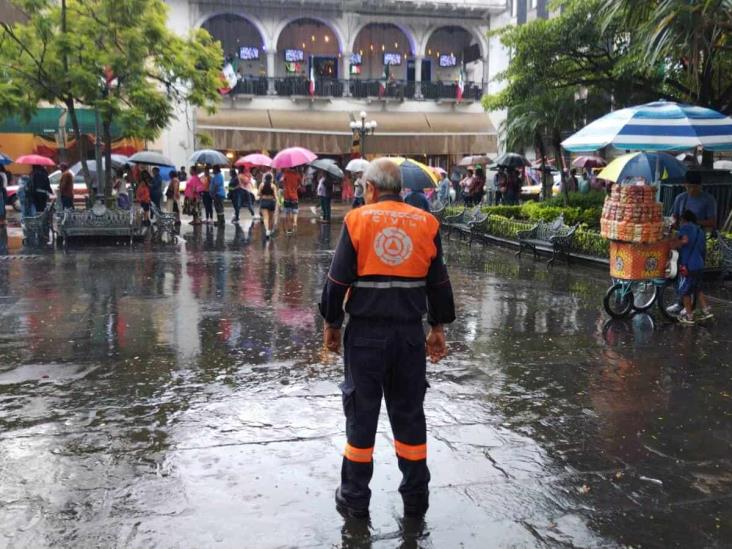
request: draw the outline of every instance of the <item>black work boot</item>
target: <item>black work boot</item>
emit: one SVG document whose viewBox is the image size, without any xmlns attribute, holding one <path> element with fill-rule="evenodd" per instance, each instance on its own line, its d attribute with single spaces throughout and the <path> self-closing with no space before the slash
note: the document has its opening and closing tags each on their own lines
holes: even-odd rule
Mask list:
<svg viewBox="0 0 732 549">
<path fill-rule="evenodd" d="M 416 518 L 423 517 L 429 508 L 429 492 L 425 492 L 427 493 L 403 496 L 404 512 L 405 517 Z"/>
<path fill-rule="evenodd" d="M 335 492 L 336 510 L 345 518 L 367 518 L 369 515 L 369 511 L 367 507 L 358 507 L 351 504 L 342 496 L 340 487 L 338 487 Z"/>
</svg>

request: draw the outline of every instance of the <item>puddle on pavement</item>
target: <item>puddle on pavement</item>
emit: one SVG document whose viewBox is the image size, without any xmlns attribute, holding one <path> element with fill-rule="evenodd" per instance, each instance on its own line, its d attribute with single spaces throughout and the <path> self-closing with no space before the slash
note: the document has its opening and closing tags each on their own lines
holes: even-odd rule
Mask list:
<svg viewBox="0 0 732 549">
<path fill-rule="evenodd" d="M 516 259 L 510 251 L 448 243 L 446 249 L 460 317 L 447 333 L 453 353 L 444 363 L 429 368 L 431 387 L 427 400 L 433 503 L 423 525 L 401 523 L 399 474 L 385 417 L 376 443 L 371 525 L 344 524 L 333 508 L 344 429 L 338 385 L 343 371 L 339 359 L 322 351 L 317 301 L 340 228 L 302 223 L 299 235 L 263 241 L 260 226 L 186 229 L 174 248 L 108 246 L 35 256 L 10 239 L 10 256 L 0 263 L 0 545 L 12 547 L 116 546 L 225 547 L 357 547 L 616 546 L 654 546 L 660 539 L 688 547 L 732 544 L 729 504 L 732 384 L 729 365 L 728 308 L 721 304 L 716 325 L 685 330 L 648 315 L 608 323 L 600 301 L 609 281 L 602 271 Z"/>
</svg>

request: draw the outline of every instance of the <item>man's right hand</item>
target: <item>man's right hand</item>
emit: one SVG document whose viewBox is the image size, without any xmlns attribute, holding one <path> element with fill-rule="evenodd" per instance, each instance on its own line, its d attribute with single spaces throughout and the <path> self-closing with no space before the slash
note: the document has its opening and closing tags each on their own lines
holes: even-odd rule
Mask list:
<svg viewBox="0 0 732 549">
<path fill-rule="evenodd" d="M 326 325 L 324 331 L 324 344 L 327 350 L 333 352 L 337 353 L 340 351 L 341 339 L 341 329 L 333 327 Z"/>
</svg>

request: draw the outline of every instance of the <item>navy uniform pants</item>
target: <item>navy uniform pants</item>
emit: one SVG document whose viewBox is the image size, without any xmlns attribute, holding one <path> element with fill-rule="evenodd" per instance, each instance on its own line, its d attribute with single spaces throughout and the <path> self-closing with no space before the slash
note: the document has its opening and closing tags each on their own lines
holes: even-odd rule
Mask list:
<svg viewBox="0 0 732 549">
<path fill-rule="evenodd" d="M 423 404 L 427 387 L 426 372 L 425 337 L 421 322 L 402 324 L 351 319 L 345 330 L 345 381 L 341 386 L 346 420 L 347 442 L 341 470 L 341 494 L 351 506 L 362 508 L 368 508 L 371 493 L 369 485 L 373 472 L 373 452 L 382 397 L 383 396 L 394 436 L 395 450 L 403 477 L 399 489 L 406 505 L 427 500 L 430 476 L 426 461 L 426 425 Z"/>
</svg>

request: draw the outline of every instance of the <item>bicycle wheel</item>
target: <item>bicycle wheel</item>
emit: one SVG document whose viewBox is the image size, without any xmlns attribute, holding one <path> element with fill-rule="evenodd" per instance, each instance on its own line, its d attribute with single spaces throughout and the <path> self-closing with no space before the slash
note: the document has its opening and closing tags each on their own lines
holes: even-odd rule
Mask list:
<svg viewBox="0 0 732 549">
<path fill-rule="evenodd" d="M 617 283 L 609 288 L 603 300 L 603 304 L 606 311 L 612 318 L 622 318 L 627 316 L 631 311 L 633 307 L 633 293 L 621 283 Z"/>
<path fill-rule="evenodd" d="M 631 289 L 633 297 L 633 309 L 639 312 L 644 312 L 649 310 L 655 303 L 657 295 L 657 286 L 651 281 L 642 281 L 640 282 L 636 282 L 631 285 Z"/>
<path fill-rule="evenodd" d="M 661 313 L 666 319 L 675 322 L 678 320 L 678 311 L 674 312 L 669 311 L 669 308 L 679 304 L 679 299 L 674 281 L 667 281 L 667 283 L 659 286 L 656 289 L 657 295 L 656 300 Z"/>
</svg>

